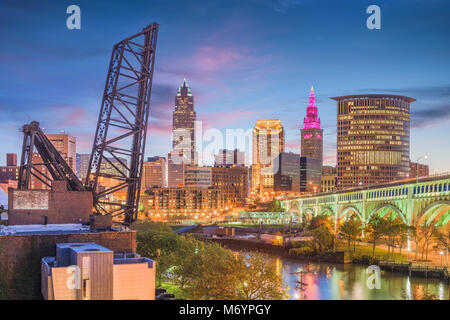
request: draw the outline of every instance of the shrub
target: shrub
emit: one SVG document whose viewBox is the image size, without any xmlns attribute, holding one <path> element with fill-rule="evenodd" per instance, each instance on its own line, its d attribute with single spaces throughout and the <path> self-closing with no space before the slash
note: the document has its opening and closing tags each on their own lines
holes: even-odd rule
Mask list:
<svg viewBox="0 0 450 320">
<path fill-rule="evenodd" d="M 306 246 L 298 248 L 293 248 L 289 250 L 289 254 L 297 256 L 310 256 L 315 254 L 315 250 L 313 248 Z"/>
<path fill-rule="evenodd" d="M 368 265 L 377 264 L 379 263 L 379 259 L 369 255 L 366 255 L 354 254 L 352 258 L 352 262 L 354 263 Z"/>
</svg>

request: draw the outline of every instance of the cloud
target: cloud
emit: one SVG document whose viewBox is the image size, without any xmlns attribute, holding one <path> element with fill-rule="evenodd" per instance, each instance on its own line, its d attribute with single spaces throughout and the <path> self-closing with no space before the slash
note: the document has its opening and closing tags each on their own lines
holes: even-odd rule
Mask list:
<svg viewBox="0 0 450 320">
<path fill-rule="evenodd" d="M 427 127 L 450 120 L 450 103 L 443 103 L 445 104 L 436 105 L 430 108 L 418 110 L 413 111 L 411 115 L 411 128 L 422 128 Z"/>
<path fill-rule="evenodd" d="M 446 122 L 450 119 L 450 85 L 445 85 L 443 86 L 434 86 L 412 87 L 398 88 L 382 89 L 378 88 L 366 89 L 360 89 L 355 91 L 362 92 L 371 92 L 378 93 L 395 94 L 409 96 L 417 100 L 411 104 L 411 128 L 422 128 Z"/>
</svg>

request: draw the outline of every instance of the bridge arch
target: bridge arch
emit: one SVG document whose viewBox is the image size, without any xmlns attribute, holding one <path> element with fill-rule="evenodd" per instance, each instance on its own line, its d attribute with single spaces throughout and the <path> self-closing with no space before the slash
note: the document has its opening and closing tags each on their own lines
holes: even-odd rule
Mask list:
<svg viewBox="0 0 450 320">
<path fill-rule="evenodd" d="M 302 210 L 302 216 L 301 218 L 302 222 L 304 221 L 308 222 L 312 220 L 312 219 L 316 214 L 314 209 L 310 207 L 306 207 L 306 208 Z"/>
<path fill-rule="evenodd" d="M 431 223 L 434 223 L 442 226 L 446 226 L 450 220 L 450 201 L 446 200 L 434 202 L 425 207 L 417 216 L 416 225 L 417 226 L 421 225 L 425 223 L 427 225 Z"/>
<path fill-rule="evenodd" d="M 405 216 L 401 211 L 401 210 L 392 204 L 388 203 L 383 203 L 379 205 L 367 216 L 367 217 L 366 221 L 369 222 L 374 215 L 379 213 L 381 210 L 385 209 L 389 209 L 388 211 L 384 213 L 382 217 L 384 217 L 388 215 L 393 211 L 399 215 L 404 223 L 407 225 L 409 225 Z"/>
<path fill-rule="evenodd" d="M 334 210 L 329 206 L 324 206 L 326 207 L 323 207 L 320 211 L 319 215 L 325 215 L 333 217 L 335 216 Z"/>
<path fill-rule="evenodd" d="M 365 222 L 359 210 L 354 206 L 347 206 L 343 208 L 342 208 L 337 216 L 337 220 L 340 220 L 346 216 L 349 211 L 353 211 L 355 215 L 359 218 L 362 224 Z M 350 217 L 353 216 L 352 214 Z"/>
<path fill-rule="evenodd" d="M 300 207 L 298 203 L 298 201 L 294 200 L 290 202 L 288 206 L 288 211 L 293 212 L 297 212 L 295 213 L 300 214 Z"/>
</svg>

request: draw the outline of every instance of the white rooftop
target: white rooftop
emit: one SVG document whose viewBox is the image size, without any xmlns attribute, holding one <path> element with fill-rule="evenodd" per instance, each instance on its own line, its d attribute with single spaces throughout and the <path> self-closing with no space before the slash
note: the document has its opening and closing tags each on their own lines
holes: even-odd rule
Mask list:
<svg viewBox="0 0 450 320">
<path fill-rule="evenodd" d="M 84 226 L 81 224 L 49 224 L 45 225 L 39 224 L 40 225 L 22 225 L 4 226 L 0 226 L 0 235 L 11 235 L 18 234 L 16 235 L 35 234 L 48 234 L 71 233 L 84 233 L 90 231 L 89 226 Z"/>
</svg>

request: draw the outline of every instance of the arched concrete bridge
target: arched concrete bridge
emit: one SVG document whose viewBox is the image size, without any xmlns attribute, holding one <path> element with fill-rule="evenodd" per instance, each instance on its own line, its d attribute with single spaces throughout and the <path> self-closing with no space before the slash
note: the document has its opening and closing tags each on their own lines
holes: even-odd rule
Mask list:
<svg viewBox="0 0 450 320">
<path fill-rule="evenodd" d="M 449 227 L 450 215 L 450 173 L 416 179 L 412 178 L 389 183 L 372 185 L 338 191 L 334 193 L 324 193 L 313 196 L 306 196 L 301 198 L 281 200 L 281 204 L 285 211 L 295 212 L 300 221 L 323 214 L 332 216 L 336 224 L 350 217 L 356 217 L 360 219 L 363 225 L 367 224 L 374 215 L 385 216 L 392 214 L 401 218 L 407 225 L 414 226 L 433 223 L 439 226 Z"/>
</svg>

